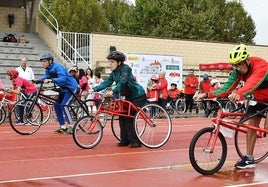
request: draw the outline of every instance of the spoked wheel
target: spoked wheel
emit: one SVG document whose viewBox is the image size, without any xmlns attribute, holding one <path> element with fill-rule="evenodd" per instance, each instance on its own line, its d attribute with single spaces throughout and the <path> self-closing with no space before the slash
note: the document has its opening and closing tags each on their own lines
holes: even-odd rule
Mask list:
<svg viewBox="0 0 268 187">
<path fill-rule="evenodd" d="M 14 104 L 14 105 L 10 113 L 9 118 L 10 124 L 13 130 L 18 133 L 22 135 L 30 135 L 38 131 L 42 124 L 43 118 L 43 116 L 41 108 L 38 104 L 34 104 L 32 100 L 31 100 L 25 99 L 27 100 L 21 100 Z"/>
<path fill-rule="evenodd" d="M 217 140 L 213 151 L 211 148 L 212 148 L 213 141 L 215 137 L 214 127 L 208 127 L 202 129 L 195 134 L 191 141 L 189 149 L 189 156 L 191 164 L 196 171 L 202 174 L 206 175 L 215 173 L 219 170 L 220 170 L 224 163 L 226 159 L 227 153 L 227 146 L 226 141 L 223 135 L 219 132 L 218 136 L 218 140 Z"/>
<path fill-rule="evenodd" d="M 0 113 L 0 125 L 5 121 L 6 117 L 6 112 L 4 108 L 2 107 L 1 106 Z"/>
<path fill-rule="evenodd" d="M 119 116 L 112 116 L 111 121 L 111 129 L 113 134 L 115 138 L 119 141 L 121 140 L 120 135 L 120 129 L 119 120 Z"/>
<path fill-rule="evenodd" d="M 257 136 L 253 154 L 255 162 L 256 163 L 263 161 L 268 155 L 268 135 L 266 134 L 258 133 L 257 131 Z M 236 130 L 234 139 L 235 143 L 235 147 L 238 154 L 241 159 L 246 155 L 246 132 L 243 132 L 237 131 Z"/>
<path fill-rule="evenodd" d="M 176 100 L 175 107 L 178 113 L 181 114 L 185 113 L 186 109 L 185 99 L 179 98 L 181 99 Z"/>
<path fill-rule="evenodd" d="M 75 143 L 80 147 L 86 149 L 90 149 L 98 145 L 100 142 L 102 138 L 103 134 L 103 128 L 99 120 L 96 120 L 94 116 L 85 116 L 78 120 L 74 126 L 73 131 L 73 138 Z"/>
<path fill-rule="evenodd" d="M 135 117 L 135 130 L 139 140 L 140 140 L 143 145 L 149 148 L 158 148 L 162 146 L 169 140 L 172 130 L 172 124 L 171 119 L 169 115 L 165 109 L 160 106 L 156 104 L 150 103 L 152 104 L 147 104 L 140 109 L 137 113 Z"/>
</svg>

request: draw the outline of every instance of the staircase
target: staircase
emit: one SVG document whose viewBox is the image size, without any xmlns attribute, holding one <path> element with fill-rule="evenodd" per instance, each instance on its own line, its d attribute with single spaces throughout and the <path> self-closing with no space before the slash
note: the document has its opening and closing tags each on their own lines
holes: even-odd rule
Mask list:
<svg viewBox="0 0 268 187">
<path fill-rule="evenodd" d="M 38 78 L 44 75 L 44 70 L 41 63 L 40 62 L 40 56 L 45 53 L 52 53 L 51 51 L 37 34 L 29 33 L 16 33 L 15 36 L 18 40 L 19 42 L 19 36 L 24 36 L 26 41 L 26 43 L 18 43 L 2 42 L 2 38 L 7 34 L 5 33 L 0 33 L 0 78 L 3 82 L 6 85 L 10 85 L 10 81 L 6 79 L 6 72 L 11 68 L 15 68 L 19 66 L 22 57 L 26 57 L 28 61 L 28 66 L 32 68 L 34 72 L 36 78 Z"/>
</svg>

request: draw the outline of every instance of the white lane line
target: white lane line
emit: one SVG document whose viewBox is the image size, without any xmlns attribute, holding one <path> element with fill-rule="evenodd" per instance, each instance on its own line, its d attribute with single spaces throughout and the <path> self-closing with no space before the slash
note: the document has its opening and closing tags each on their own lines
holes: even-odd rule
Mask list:
<svg viewBox="0 0 268 187">
<path fill-rule="evenodd" d="M 105 175 L 109 174 L 124 173 L 131 172 L 144 171 L 155 170 L 166 169 L 170 169 L 173 167 L 171 166 L 160 166 L 160 167 L 142 168 L 135 169 L 123 170 L 107 171 L 103 172 L 85 173 L 81 174 L 63 175 L 47 177 L 31 178 L 20 179 L 12 180 L 0 181 L 0 184 L 9 183 L 20 182 L 31 181 L 42 180 L 46 180 L 62 178 L 80 177 L 87 176 Z"/>
<path fill-rule="evenodd" d="M 268 181 L 264 181 L 262 182 L 258 182 L 247 184 L 249 183 L 244 184 L 232 185 L 223 186 L 226 187 L 239 187 L 254 186 L 259 185 L 268 184 Z"/>
</svg>

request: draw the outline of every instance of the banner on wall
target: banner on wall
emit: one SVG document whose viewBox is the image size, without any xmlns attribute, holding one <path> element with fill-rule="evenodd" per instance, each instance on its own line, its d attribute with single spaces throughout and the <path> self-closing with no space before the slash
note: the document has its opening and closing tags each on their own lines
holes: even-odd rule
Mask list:
<svg viewBox="0 0 268 187">
<path fill-rule="evenodd" d="M 166 78 L 168 82 L 168 88 L 170 88 L 170 84 L 172 83 L 176 83 L 177 84 L 177 88 L 182 88 L 182 80 L 183 62 L 183 58 L 180 56 L 155 55 L 142 54 L 134 54 L 128 53 L 127 55 L 126 53 L 127 59 L 128 60 L 124 62 L 129 65 L 132 69 L 133 74 L 136 78 L 138 83 L 142 85 L 146 91 L 147 85 L 149 80 L 152 75 L 158 75 L 160 71 L 165 71 L 166 73 Z"/>
</svg>

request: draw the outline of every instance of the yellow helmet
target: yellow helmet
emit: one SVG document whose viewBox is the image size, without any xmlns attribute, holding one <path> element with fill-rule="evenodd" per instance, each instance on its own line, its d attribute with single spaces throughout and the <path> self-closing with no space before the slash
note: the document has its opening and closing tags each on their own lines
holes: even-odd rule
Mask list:
<svg viewBox="0 0 268 187">
<path fill-rule="evenodd" d="M 246 60 L 248 58 L 249 54 L 249 50 L 248 50 L 246 45 L 242 44 L 240 44 L 233 48 L 229 55 L 229 62 L 234 65 L 240 63 L 242 61 Z"/>
</svg>

